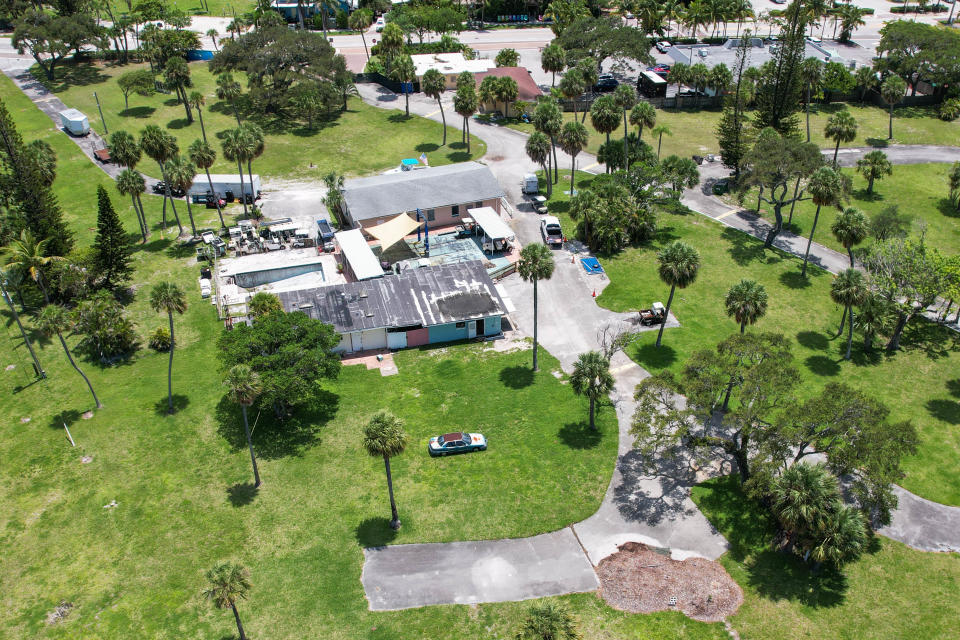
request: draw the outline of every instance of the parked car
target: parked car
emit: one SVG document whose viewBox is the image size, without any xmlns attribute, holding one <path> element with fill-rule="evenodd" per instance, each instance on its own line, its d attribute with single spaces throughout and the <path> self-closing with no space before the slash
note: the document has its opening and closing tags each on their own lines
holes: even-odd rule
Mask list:
<svg viewBox="0 0 960 640">
<path fill-rule="evenodd" d="M 539 214 L 547 214 L 547 200 L 545 196 L 539 195 L 533 198 L 532 205 L 535 212 Z"/>
<path fill-rule="evenodd" d="M 658 52 L 662 53 L 666 53 L 667 49 L 668 49 L 673 45 L 667 41 L 661 41 L 657 42 L 655 46 Z"/>
<path fill-rule="evenodd" d="M 450 455 L 475 451 L 483 451 L 487 449 L 487 442 L 483 434 L 475 433 L 453 432 L 439 436 L 431 437 L 428 443 L 428 452 L 433 457 Z"/>
<path fill-rule="evenodd" d="M 199 282 L 201 293 L 201 298 L 208 298 L 211 296 L 212 288 L 211 281 L 206 278 L 200 278 Z"/>
<path fill-rule="evenodd" d="M 540 227 L 542 236 L 545 243 L 549 246 L 561 246 L 563 242 L 563 234 L 559 219 L 554 216 L 547 215 L 542 218 Z"/>
<path fill-rule="evenodd" d="M 619 83 L 612 75 L 606 74 L 601 74 L 598 78 L 597 82 L 593 87 L 593 91 L 598 92 L 609 92 L 615 90 Z"/>
<path fill-rule="evenodd" d="M 645 326 L 661 325 L 666 319 L 666 314 L 664 305 L 660 302 L 654 302 L 650 309 L 643 309 L 639 311 L 639 323 Z"/>
</svg>

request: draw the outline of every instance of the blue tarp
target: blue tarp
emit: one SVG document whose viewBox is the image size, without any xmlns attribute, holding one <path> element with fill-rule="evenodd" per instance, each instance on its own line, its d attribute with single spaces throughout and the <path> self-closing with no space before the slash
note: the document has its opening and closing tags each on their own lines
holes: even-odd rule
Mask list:
<svg viewBox="0 0 960 640">
<path fill-rule="evenodd" d="M 214 56 L 215 51 L 203 50 L 187 50 L 187 61 L 193 61 L 212 60 Z"/>
<path fill-rule="evenodd" d="M 413 158 L 410 158 L 406 159 L 402 159 L 401 164 L 407 166 L 414 166 L 418 164 L 418 160 Z"/>
<path fill-rule="evenodd" d="M 592 274 L 602 273 L 604 271 L 598 260 L 595 258 L 592 257 L 588 258 L 581 258 L 580 261 L 583 267 L 587 273 Z"/>
</svg>

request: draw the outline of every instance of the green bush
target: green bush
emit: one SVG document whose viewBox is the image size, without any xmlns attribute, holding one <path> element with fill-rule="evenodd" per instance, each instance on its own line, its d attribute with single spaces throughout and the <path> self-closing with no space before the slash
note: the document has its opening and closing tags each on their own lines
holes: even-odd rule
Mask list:
<svg viewBox="0 0 960 640">
<path fill-rule="evenodd" d="M 376 55 L 372 55 L 366 65 L 364 69 L 364 73 L 376 73 L 385 74 L 385 68 L 380 58 Z"/>
<path fill-rule="evenodd" d="M 921 8 L 917 5 L 905 5 L 901 6 L 896 6 L 891 8 L 891 13 L 898 14 L 932 13 L 942 13 L 947 11 L 947 7 L 942 5 L 940 6 L 934 5 Z"/>
<path fill-rule="evenodd" d="M 158 351 L 165 352 L 170 350 L 171 340 L 169 330 L 163 327 L 158 327 L 151 335 L 148 342 L 150 347 Z"/>
<path fill-rule="evenodd" d="M 335 18 L 336 28 L 340 30 L 344 30 L 348 29 L 348 20 L 349 14 L 341 9 L 336 12 Z"/>
<path fill-rule="evenodd" d="M 951 98 L 942 103 L 939 109 L 939 118 L 946 121 L 952 121 L 960 117 L 960 98 Z"/>
</svg>

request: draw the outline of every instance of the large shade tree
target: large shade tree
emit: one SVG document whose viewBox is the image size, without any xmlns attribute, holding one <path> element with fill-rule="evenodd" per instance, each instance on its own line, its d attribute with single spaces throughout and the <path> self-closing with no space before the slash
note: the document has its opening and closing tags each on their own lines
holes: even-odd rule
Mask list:
<svg viewBox="0 0 960 640">
<path fill-rule="evenodd" d="M 391 509 L 391 516 L 390 527 L 397 531 L 401 526 L 394 494 L 390 460 L 404 451 L 407 443 L 407 436 L 403 428 L 403 420 L 382 409 L 372 417 L 364 429 L 363 446 L 370 456 L 382 458 L 384 463 Z"/>
<path fill-rule="evenodd" d="M 534 310 L 533 370 L 538 371 L 537 353 L 538 349 L 538 281 L 551 279 L 555 266 L 555 262 L 551 250 L 545 245 L 541 243 L 530 243 L 521 249 L 520 256 L 517 266 L 517 270 L 522 279 L 533 284 Z"/>
</svg>

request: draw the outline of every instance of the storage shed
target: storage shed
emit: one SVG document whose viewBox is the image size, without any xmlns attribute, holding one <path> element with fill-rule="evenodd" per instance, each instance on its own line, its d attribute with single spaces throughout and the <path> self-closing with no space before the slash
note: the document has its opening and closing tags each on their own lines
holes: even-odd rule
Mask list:
<svg viewBox="0 0 960 640">
<path fill-rule="evenodd" d="M 83 113 L 76 109 L 70 108 L 59 113 L 63 128 L 69 133 L 75 136 L 84 136 L 88 134 L 90 130 L 88 119 Z"/>
<path fill-rule="evenodd" d="M 211 174 L 209 183 L 205 175 L 201 173 L 194 178 L 194 182 L 188 193 L 192 195 L 203 195 L 210 191 L 210 182 L 213 183 L 214 191 L 221 197 L 225 197 L 228 191 L 238 199 L 241 193 L 241 180 L 239 174 Z M 244 173 L 243 180 L 243 193 L 256 195 L 261 189 L 261 180 L 259 174 L 253 174 L 253 184 L 251 189 L 250 176 Z"/>
</svg>

